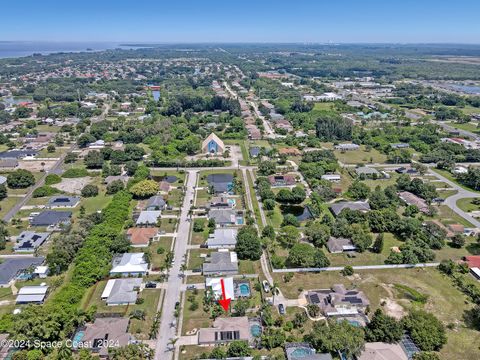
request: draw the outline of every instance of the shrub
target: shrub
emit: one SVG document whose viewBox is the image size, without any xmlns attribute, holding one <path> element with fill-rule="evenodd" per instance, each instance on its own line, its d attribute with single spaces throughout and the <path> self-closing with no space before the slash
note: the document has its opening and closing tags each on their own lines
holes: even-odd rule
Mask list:
<svg viewBox="0 0 480 360">
<path fill-rule="evenodd" d="M 113 194 L 114 194 L 124 189 L 124 185 L 123 181 L 119 180 L 115 180 L 108 184 L 106 188 L 106 193 L 110 195 Z"/>
<path fill-rule="evenodd" d="M 81 168 L 71 168 L 67 170 L 62 174 L 63 179 L 64 178 L 74 178 L 85 177 L 89 175 L 87 169 Z"/>
<path fill-rule="evenodd" d="M 35 179 L 33 175 L 30 171 L 22 169 L 18 169 L 7 176 L 7 183 L 10 188 L 26 188 L 35 184 Z"/>
<path fill-rule="evenodd" d="M 154 195 L 158 192 L 159 188 L 158 183 L 152 180 L 142 180 L 134 185 L 130 188 L 130 192 L 137 198 L 145 198 L 150 197 Z"/>
<path fill-rule="evenodd" d="M 35 198 L 50 196 L 57 194 L 60 192 L 58 189 L 45 185 L 47 186 L 38 187 L 40 188 L 35 189 L 32 195 Z"/>
<path fill-rule="evenodd" d="M 95 185 L 94 185 L 89 184 L 85 185 L 81 192 L 81 195 L 84 197 L 94 197 L 98 195 L 99 191 L 98 187 Z"/>
<path fill-rule="evenodd" d="M 46 176 L 45 181 L 45 185 L 51 185 L 59 183 L 63 180 L 62 179 L 59 175 L 55 174 L 50 174 Z"/>
</svg>

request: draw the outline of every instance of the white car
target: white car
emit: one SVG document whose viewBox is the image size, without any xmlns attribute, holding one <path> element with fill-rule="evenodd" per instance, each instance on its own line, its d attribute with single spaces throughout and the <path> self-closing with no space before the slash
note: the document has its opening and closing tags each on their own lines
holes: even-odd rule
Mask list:
<svg viewBox="0 0 480 360">
<path fill-rule="evenodd" d="M 270 283 L 269 285 L 268 281 L 264 280 L 262 283 L 264 291 L 267 293 L 270 291 Z"/>
</svg>

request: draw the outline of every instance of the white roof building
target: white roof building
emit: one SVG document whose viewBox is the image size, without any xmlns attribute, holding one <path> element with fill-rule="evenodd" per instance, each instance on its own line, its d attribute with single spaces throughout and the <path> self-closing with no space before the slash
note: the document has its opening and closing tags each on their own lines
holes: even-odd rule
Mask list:
<svg viewBox="0 0 480 360">
<path fill-rule="evenodd" d="M 222 292 L 221 279 L 223 279 L 225 291 L 226 299 L 230 298 L 231 300 L 235 300 L 234 295 L 234 287 L 233 278 L 231 277 L 225 277 L 221 278 L 206 278 L 205 284 L 207 288 L 211 288 L 216 299 L 220 299 L 222 296 Z"/>
<path fill-rule="evenodd" d="M 141 212 L 136 222 L 136 225 L 156 225 L 159 217 L 161 216 L 161 210 L 146 210 Z"/>
<path fill-rule="evenodd" d="M 115 257 L 112 263 L 112 268 L 110 272 L 111 275 L 122 275 L 126 276 L 133 275 L 143 275 L 147 273 L 148 269 L 148 264 L 144 258 L 144 253 L 126 253 L 119 256 Z"/>
<path fill-rule="evenodd" d="M 48 288 L 48 286 L 39 285 L 41 286 L 26 286 L 21 288 L 18 293 L 16 300 L 16 304 L 37 303 L 43 303 L 44 299 L 45 299 Z"/>
</svg>

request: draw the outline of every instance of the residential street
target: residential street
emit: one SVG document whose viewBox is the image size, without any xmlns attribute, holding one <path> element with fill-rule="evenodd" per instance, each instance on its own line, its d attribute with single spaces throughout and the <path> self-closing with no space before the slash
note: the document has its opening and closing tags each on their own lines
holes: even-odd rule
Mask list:
<svg viewBox="0 0 480 360">
<path fill-rule="evenodd" d="M 168 282 L 166 284 L 164 300 L 161 318 L 160 327 L 156 344 L 155 359 L 160 360 L 164 360 L 171 359 L 173 355 L 171 340 L 176 338 L 176 327 L 171 324 L 176 324 L 177 320 L 175 316 L 175 303 L 180 300 L 183 280 L 180 268 L 185 255 L 187 251 L 190 227 L 190 221 L 187 220 L 189 216 L 189 212 L 194 195 L 198 171 L 190 169 L 187 173 L 188 178 L 186 181 L 186 191 L 181 213 L 177 236 L 174 249 L 175 261 L 169 272 Z"/>
</svg>

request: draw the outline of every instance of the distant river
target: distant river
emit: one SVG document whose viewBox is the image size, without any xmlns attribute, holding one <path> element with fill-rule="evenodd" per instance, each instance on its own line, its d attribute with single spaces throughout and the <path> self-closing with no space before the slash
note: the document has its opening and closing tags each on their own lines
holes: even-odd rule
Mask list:
<svg viewBox="0 0 480 360">
<path fill-rule="evenodd" d="M 133 47 L 122 46 L 118 43 L 104 43 L 98 42 L 94 43 L 84 42 L 36 42 L 0 41 L 0 58 L 12 58 L 29 56 L 35 53 L 46 55 L 48 54 L 62 52 L 74 52 L 97 51 L 119 48 L 126 49 L 137 48 Z"/>
</svg>

